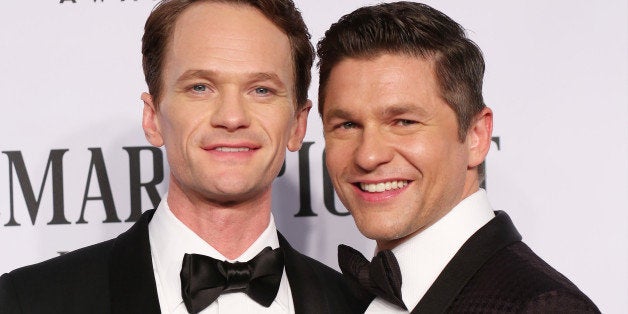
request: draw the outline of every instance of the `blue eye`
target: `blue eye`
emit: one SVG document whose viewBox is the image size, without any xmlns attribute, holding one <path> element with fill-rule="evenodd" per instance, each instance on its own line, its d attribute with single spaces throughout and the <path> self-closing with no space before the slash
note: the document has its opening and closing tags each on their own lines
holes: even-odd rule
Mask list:
<svg viewBox="0 0 628 314">
<path fill-rule="evenodd" d="M 197 84 L 192 87 L 193 91 L 198 92 L 202 92 L 206 91 L 207 87 L 205 85 Z"/>
<path fill-rule="evenodd" d="M 258 87 L 256 88 L 255 89 L 255 93 L 262 95 L 266 95 L 270 93 L 270 90 L 268 88 L 262 87 Z"/>
</svg>

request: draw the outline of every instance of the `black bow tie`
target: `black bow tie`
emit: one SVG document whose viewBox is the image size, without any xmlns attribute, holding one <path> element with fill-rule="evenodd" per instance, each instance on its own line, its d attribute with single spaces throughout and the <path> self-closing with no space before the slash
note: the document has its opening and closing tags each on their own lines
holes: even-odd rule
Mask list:
<svg viewBox="0 0 628 314">
<path fill-rule="evenodd" d="M 379 297 L 406 310 L 407 310 L 401 296 L 401 287 L 402 281 L 401 274 L 398 263 L 393 253 L 389 250 L 380 251 L 370 262 L 358 251 L 346 245 L 338 245 L 338 253 L 339 265 L 343 274 L 351 280 L 357 283 L 370 293 Z"/>
<path fill-rule="evenodd" d="M 238 262 L 232 263 L 220 261 L 207 256 L 196 254 L 185 254 L 183 259 L 182 268 L 180 275 L 181 281 L 182 297 L 189 313 L 198 313 L 215 301 L 220 294 L 231 292 L 244 292 L 253 300 L 265 307 L 269 307 L 275 298 L 278 292 L 284 265 L 283 258 L 283 252 L 279 249 L 272 250 L 267 246 L 256 256 L 248 262 Z"/>
</svg>

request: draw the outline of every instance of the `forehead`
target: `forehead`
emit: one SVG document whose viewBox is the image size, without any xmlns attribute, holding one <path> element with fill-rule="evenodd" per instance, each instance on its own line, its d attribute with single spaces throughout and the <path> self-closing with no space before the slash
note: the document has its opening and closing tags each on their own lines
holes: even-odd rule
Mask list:
<svg viewBox="0 0 628 314">
<path fill-rule="evenodd" d="M 203 69 L 218 70 L 226 72 L 239 72 L 246 68 L 250 72 L 277 72 L 283 79 L 292 80 L 292 62 L 289 39 L 286 34 L 269 20 L 257 9 L 248 5 L 242 4 L 215 2 L 198 2 L 185 9 L 177 19 L 168 46 L 165 62 L 166 76 L 177 73 L 167 73 L 169 68 Z"/>
<path fill-rule="evenodd" d="M 331 70 L 326 88 L 323 115 L 334 107 L 343 107 L 347 106 L 356 109 L 367 109 L 378 105 L 380 110 L 385 110 L 389 106 L 406 106 L 412 104 L 423 106 L 428 106 L 441 96 L 434 70 L 434 61 L 430 58 L 417 57 L 403 54 L 381 54 L 374 57 L 364 58 L 347 58 L 341 61 Z"/>
</svg>

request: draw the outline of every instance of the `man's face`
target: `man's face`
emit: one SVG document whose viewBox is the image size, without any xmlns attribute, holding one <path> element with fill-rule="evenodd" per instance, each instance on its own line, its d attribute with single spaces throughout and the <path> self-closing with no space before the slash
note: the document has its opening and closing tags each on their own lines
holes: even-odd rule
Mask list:
<svg viewBox="0 0 628 314">
<path fill-rule="evenodd" d="M 261 197 L 269 197 L 271 185 L 284 160 L 286 147 L 293 151 L 299 148 L 305 132 L 309 104 L 295 114 L 294 74 L 288 37 L 254 8 L 243 5 L 204 2 L 193 5 L 184 11 L 177 20 L 164 62 L 162 83 L 163 95 L 159 104 L 154 104 L 150 95 L 143 94 L 144 106 L 143 126 L 148 140 L 155 146 L 165 145 L 171 172 L 171 184 L 187 196 L 216 203 L 232 203 L 256 201 Z"/>
<path fill-rule="evenodd" d="M 454 112 L 441 97 L 431 60 L 395 54 L 384 54 L 371 59 L 346 59 L 337 64 L 330 73 L 324 102 L 323 123 L 326 146 L 327 167 L 338 195 L 343 203 L 351 212 L 359 229 L 365 236 L 377 240 L 380 248 L 392 247 L 434 223 L 464 198 L 477 190 L 477 175 L 474 168 L 485 158 L 475 151 L 478 141 L 477 126 L 473 126 L 464 143 L 459 140 L 457 119 Z"/>
</svg>

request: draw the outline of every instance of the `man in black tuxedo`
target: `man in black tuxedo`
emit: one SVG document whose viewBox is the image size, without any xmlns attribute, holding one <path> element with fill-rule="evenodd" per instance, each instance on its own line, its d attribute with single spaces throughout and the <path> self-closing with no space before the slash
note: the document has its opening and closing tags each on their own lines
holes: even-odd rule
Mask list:
<svg viewBox="0 0 628 314">
<path fill-rule="evenodd" d="M 370 263 L 359 253 L 346 246 L 339 247 L 339 264 L 346 276 L 365 292 L 364 297 L 371 302 L 366 313 L 517 312 L 598 312 L 597 307 L 571 282 L 543 261 L 526 246 L 506 213 L 492 210 L 484 190 L 479 187 L 484 175 L 483 162 L 490 146 L 493 116 L 491 110 L 483 103 L 482 90 L 484 63 L 481 51 L 466 35 L 461 26 L 439 11 L 420 3 L 398 2 L 361 8 L 343 17 L 328 30 L 318 45 L 320 64 L 319 112 L 322 118 L 326 145 L 326 163 L 334 186 L 342 202 L 351 212 L 360 231 L 377 242 L 377 254 Z"/>
<path fill-rule="evenodd" d="M 143 66 L 149 93 L 142 94 L 144 105 L 142 125 L 147 139 L 154 146 L 165 146 L 170 168 L 170 182 L 167 194 L 157 209 L 146 212 L 132 228 L 115 239 L 69 253 L 42 263 L 22 268 L 3 275 L 0 280 L 0 313 L 346 313 L 364 311 L 349 295 L 341 274 L 295 251 L 276 230 L 271 210 L 271 186 L 283 163 L 286 149 L 297 151 L 304 137 L 311 103 L 307 98 L 314 52 L 305 23 L 291 0 L 194 1 L 172 0 L 160 3 L 148 17 L 142 42 Z"/>
</svg>

